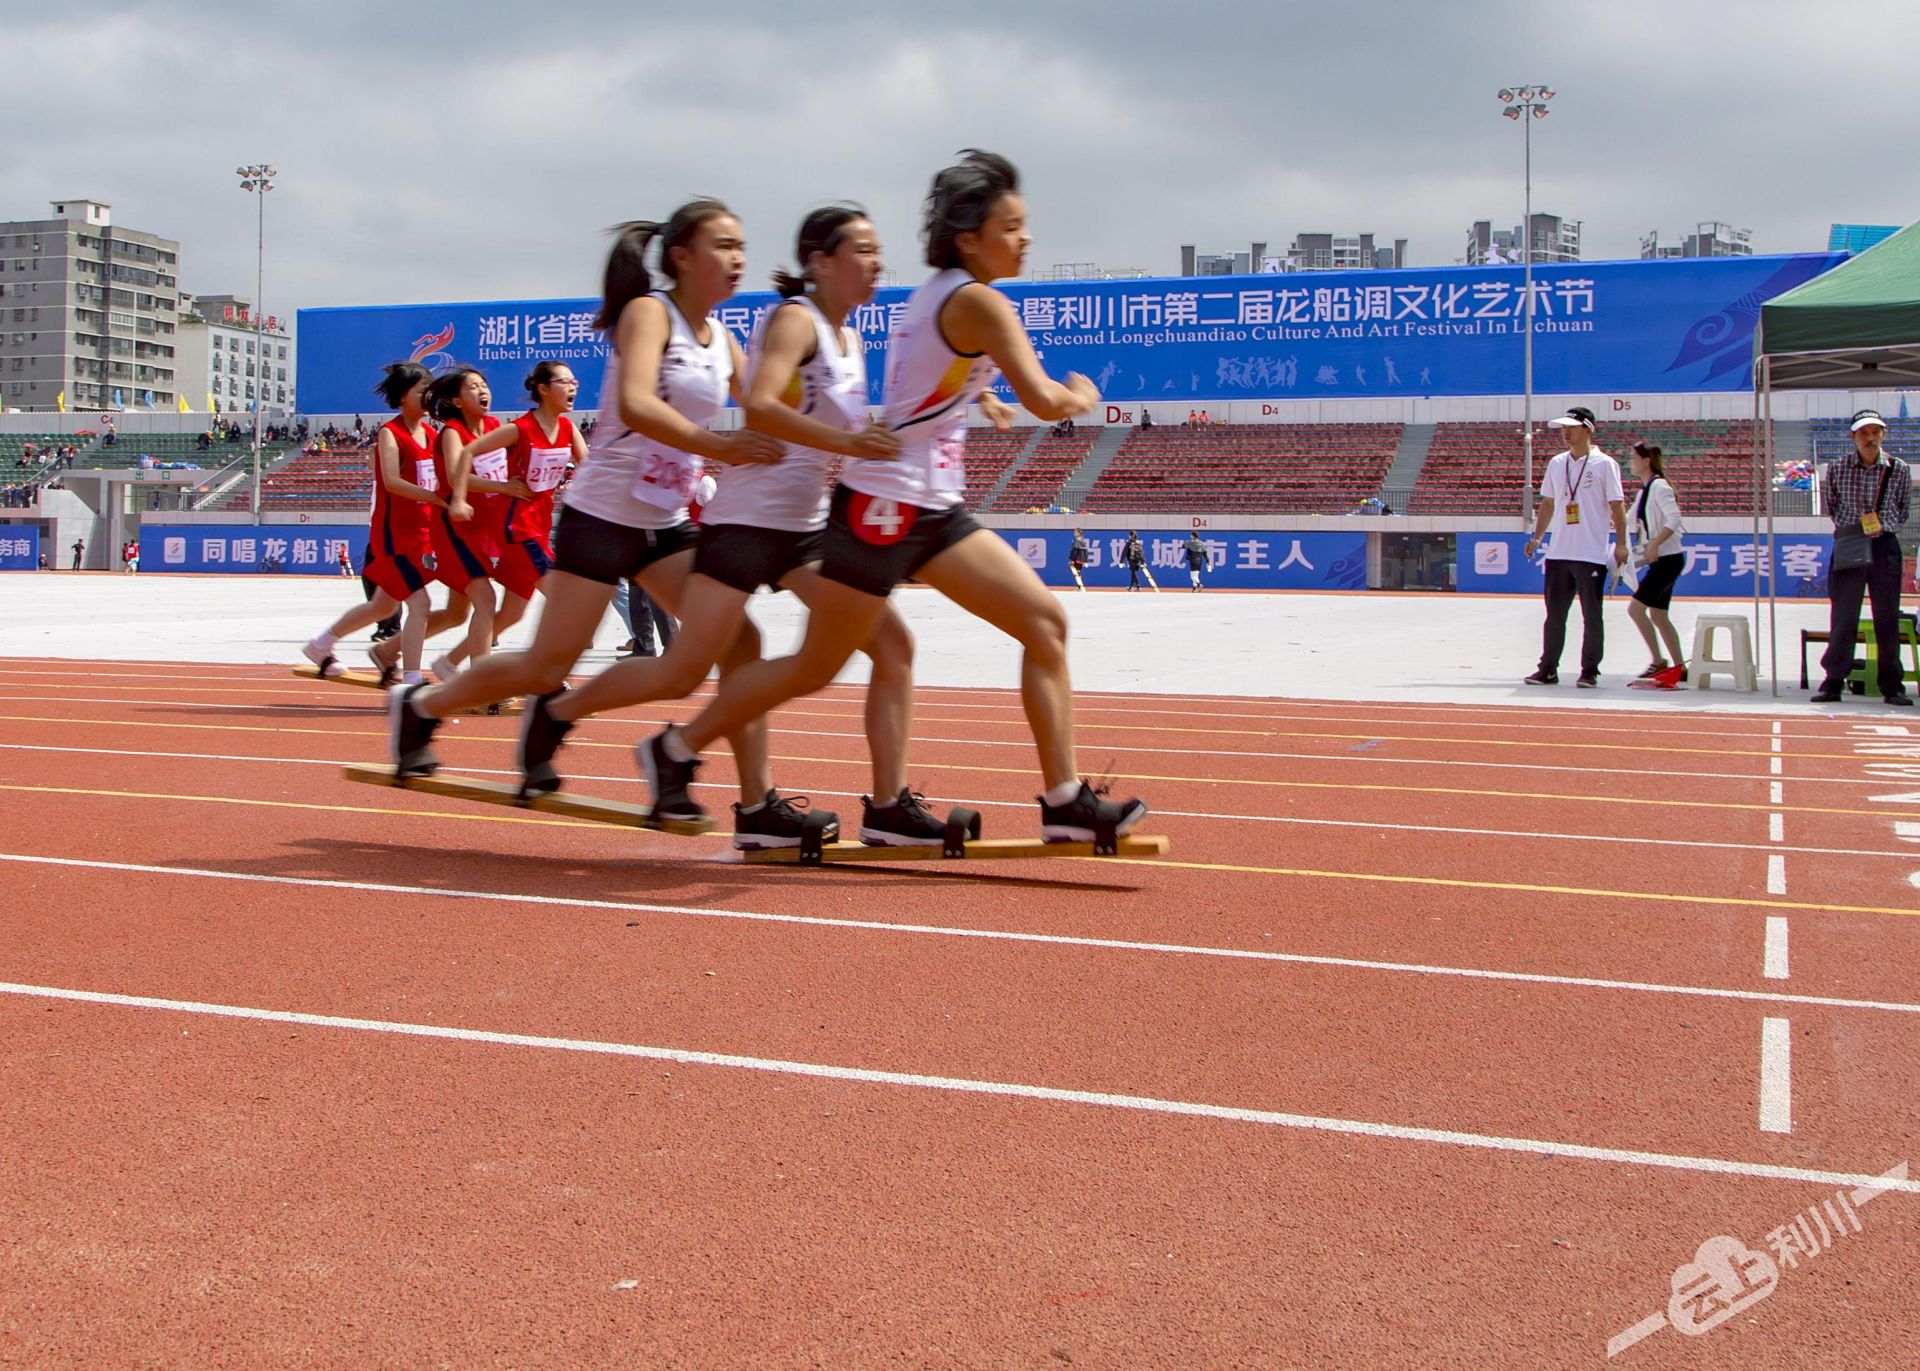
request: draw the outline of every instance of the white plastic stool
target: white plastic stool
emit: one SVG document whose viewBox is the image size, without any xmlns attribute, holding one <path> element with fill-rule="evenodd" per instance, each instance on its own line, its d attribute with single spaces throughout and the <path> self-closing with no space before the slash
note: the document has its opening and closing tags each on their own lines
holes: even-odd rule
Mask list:
<svg viewBox="0 0 1920 1371">
<path fill-rule="evenodd" d="M 1702 615 L 1697 618 L 1689 673 L 1696 689 L 1709 689 L 1709 677 L 1715 674 L 1732 676 L 1736 690 L 1757 691 L 1757 674 L 1749 620 L 1743 615 Z M 1709 654 L 1715 629 L 1727 630 L 1731 656 L 1716 657 Z"/>
</svg>

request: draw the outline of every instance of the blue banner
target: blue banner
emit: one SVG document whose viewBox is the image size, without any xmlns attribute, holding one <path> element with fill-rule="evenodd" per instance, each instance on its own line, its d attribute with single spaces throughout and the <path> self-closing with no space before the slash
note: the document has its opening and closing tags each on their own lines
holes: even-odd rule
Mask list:
<svg viewBox="0 0 1920 1371">
<path fill-rule="evenodd" d="M 38 568 L 40 552 L 40 528 L 36 525 L 0 525 L 0 571 L 34 570 Z"/>
<path fill-rule="evenodd" d="M 353 525 L 170 525 L 142 526 L 139 539 L 142 571 L 221 573 L 289 573 L 339 576 L 340 549 L 345 548 L 355 572 L 361 567 L 369 530 L 364 523 Z"/>
<path fill-rule="evenodd" d="M 1687 535 L 1685 541 L 1686 566 L 1675 588 L 1676 595 L 1733 599 L 1752 596 L 1755 565 L 1765 565 L 1765 541 L 1756 544 L 1750 534 Z M 1460 591 L 1543 594 L 1545 559 L 1537 555 L 1531 563 L 1524 556 L 1524 534 L 1459 533 L 1456 546 L 1456 585 Z M 1775 536 L 1774 560 L 1779 576 L 1777 594 L 1782 598 L 1824 598 L 1833 544 L 1831 535 L 1780 535 Z M 1622 582 L 1616 593 L 1627 596 L 1631 590 Z M 1760 585 L 1766 591 L 1765 570 Z"/>
<path fill-rule="evenodd" d="M 1204 585 L 1224 589 L 1366 589 L 1367 549 L 1365 533 L 1201 532 L 1208 554 L 1209 568 L 1203 572 Z M 1073 536 L 1070 531 L 1002 529 L 998 531 L 1050 587 L 1072 587 L 1069 557 Z M 1189 587 L 1186 533 L 1149 531 L 1140 534 L 1150 574 L 1161 587 Z M 1090 587 L 1124 587 L 1130 582 L 1124 559 L 1125 533 L 1088 531 L 1089 557 L 1082 579 Z"/>
<path fill-rule="evenodd" d="M 1003 285 L 1043 360 L 1054 374 L 1082 371 L 1116 403 L 1519 394 L 1526 293 L 1522 267 L 1496 266 Z M 1845 255 L 1824 253 L 1768 257 L 1584 263 L 1535 267 L 1535 391 L 1589 395 L 1748 390 L 1753 336 L 1760 303 L 1837 265 Z M 582 381 L 579 408 L 597 409 L 606 346 L 592 324 L 598 300 L 570 299 L 299 310 L 298 393 L 305 413 L 346 414 L 378 410 L 372 389 L 385 363 L 412 358 L 438 371 L 463 362 L 486 372 L 503 410 L 538 360 L 566 361 Z M 886 341 L 910 291 L 892 286 L 856 312 L 853 323 L 865 339 L 872 401 L 879 402 Z M 719 309 L 721 321 L 744 341 L 776 296 L 755 291 L 737 296 Z"/>
</svg>

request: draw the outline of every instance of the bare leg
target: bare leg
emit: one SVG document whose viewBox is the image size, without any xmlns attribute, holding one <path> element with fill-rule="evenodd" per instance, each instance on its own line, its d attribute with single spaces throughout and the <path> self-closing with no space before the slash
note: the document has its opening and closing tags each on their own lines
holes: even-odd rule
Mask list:
<svg viewBox="0 0 1920 1371">
<path fill-rule="evenodd" d="M 376 589 L 372 598 L 342 614 L 329 629 L 328 633 L 335 639 L 347 636 L 380 621 L 400 609 L 400 603 L 384 590 Z"/>
<path fill-rule="evenodd" d="M 903 619 L 888 601 L 863 649 L 873 665 L 865 700 L 865 726 L 872 766 L 872 796 L 883 804 L 908 786 L 906 760 L 912 713 L 912 673 L 914 637 Z M 823 594 L 822 587 L 835 585 L 819 575 L 817 563 L 791 571 L 781 582 L 814 612 L 818 612 Z"/>
<path fill-rule="evenodd" d="M 771 787 L 766 721 L 759 715 L 734 725 L 725 735 L 734 754 L 742 803 L 749 806 L 761 803 Z M 639 587 L 670 614 L 685 621 L 683 601 L 694 578 L 691 574 L 693 554 L 687 551 L 648 566 L 636 581 Z M 757 628 L 745 617 L 743 598 L 732 640 L 720 654 L 718 662 L 722 686 L 730 675 L 760 660 L 761 642 Z M 698 679 L 688 686 L 688 693 L 699 684 Z M 684 633 L 675 636 L 676 645 Z"/>
<path fill-rule="evenodd" d="M 1628 606 L 1629 617 L 1645 643 L 1651 659 L 1656 662 L 1662 660 L 1660 645 L 1656 638 L 1653 626 L 1650 622 L 1647 607 L 1637 600 L 1630 600 Z"/>
<path fill-rule="evenodd" d="M 1685 665 L 1686 658 L 1677 629 L 1672 622 L 1668 611 L 1653 609 L 1648 612 L 1666 645 L 1669 653 L 1668 660 L 1675 665 Z"/>
<path fill-rule="evenodd" d="M 405 602 L 406 612 L 401 633 L 398 640 L 401 645 L 400 653 L 405 671 L 416 672 L 420 670 L 425 634 L 431 615 L 430 593 L 424 587 L 409 596 Z"/>
<path fill-rule="evenodd" d="M 532 646 L 524 652 L 491 654 L 445 684 L 430 687 L 414 696 L 415 708 L 425 717 L 443 717 L 458 710 L 491 704 L 525 694 L 543 694 L 557 689 L 589 645 L 612 597 L 613 586 L 555 570 L 541 582 L 549 599 Z"/>
<path fill-rule="evenodd" d="M 490 580 L 476 577 L 468 582 L 465 594 L 472 607 L 467 635 L 445 656 L 449 664 L 456 665 L 463 660 L 479 661 L 492 651 L 496 610 L 494 585 Z"/>
<path fill-rule="evenodd" d="M 495 615 L 493 637 L 498 640 L 511 628 L 524 617 L 530 605 L 530 598 L 520 596 L 511 592 L 505 592 L 502 605 Z"/>
<path fill-rule="evenodd" d="M 748 595 L 705 576 L 684 575 L 676 607 L 684 616 L 684 629 L 661 657 L 635 657 L 620 660 L 549 706 L 554 718 L 571 723 L 597 713 L 646 702 L 684 698 L 698 688 L 715 665 L 721 661 L 745 617 Z"/>
<path fill-rule="evenodd" d="M 1073 732 L 1073 704 L 1067 653 L 1067 620 L 1058 602 L 1033 571 L 997 533 L 982 529 L 932 559 L 915 574 L 960 606 L 1017 639 L 1023 647 L 1021 685 L 1023 705 L 1034 737 L 1045 787 L 1052 789 L 1077 778 Z"/>
</svg>

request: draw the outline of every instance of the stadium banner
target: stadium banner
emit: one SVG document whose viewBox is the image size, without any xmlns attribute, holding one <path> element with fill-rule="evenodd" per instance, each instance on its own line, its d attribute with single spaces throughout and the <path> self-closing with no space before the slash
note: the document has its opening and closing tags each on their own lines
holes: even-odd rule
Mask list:
<svg viewBox="0 0 1920 1371">
<path fill-rule="evenodd" d="M 288 573 L 338 576 L 340 551 L 344 546 L 357 573 L 369 535 L 366 523 L 353 525 L 165 525 L 141 527 L 139 539 L 142 571 L 214 573 Z"/>
<path fill-rule="evenodd" d="M 1123 403 L 1182 403 L 1190 399 L 1306 399 L 1520 394 L 1526 289 L 1519 265 L 1077 282 L 1016 282 L 1003 285 L 1048 370 L 1091 376 L 1106 399 Z M 1535 392 L 1588 394 L 1741 391 L 1751 387 L 1752 338 L 1761 303 L 1839 264 L 1845 254 L 1817 253 L 1785 256 L 1578 263 L 1534 267 Z M 376 410 L 372 389 L 384 364 L 410 358 L 441 372 L 458 362 L 486 371 L 503 414 L 517 401 L 525 372 L 542 359 L 570 363 L 582 383 L 579 408 L 598 409 L 606 343 L 592 325 L 597 299 L 566 299 L 300 309 L 297 390 L 305 414 L 352 414 Z M 851 320 L 866 342 L 871 401 L 880 401 L 887 334 L 902 313 L 909 289 L 889 286 Z M 717 315 L 743 342 L 777 297 L 750 291 L 723 304 Z"/>
<path fill-rule="evenodd" d="M 1208 532 L 1202 534 L 1210 565 L 1203 575 L 1205 585 L 1222 589 L 1365 590 L 1367 582 L 1367 535 L 1363 532 Z M 1071 530 L 997 529 L 1049 587 L 1073 587 L 1069 558 L 1073 537 Z M 1124 587 L 1130 581 L 1124 558 L 1125 535 L 1103 530 L 1087 534 L 1089 557 L 1082 577 L 1089 587 Z M 1155 581 L 1166 587 L 1188 588 L 1186 534 L 1147 531 L 1141 534 L 1147 565 Z"/>
<path fill-rule="evenodd" d="M 1756 563 L 1765 566 L 1765 541 L 1755 542 L 1752 535 L 1687 535 L 1684 540 L 1686 564 L 1674 591 L 1677 595 L 1733 599 L 1752 596 Z M 1544 557 L 1538 554 L 1530 563 L 1524 555 L 1525 534 L 1459 533 L 1456 542 L 1456 587 L 1463 592 L 1544 593 Z M 1775 538 L 1774 561 L 1778 571 L 1778 595 L 1783 598 L 1823 598 L 1826 594 L 1833 539 L 1830 535 L 1782 535 Z M 1615 593 L 1624 596 L 1632 593 L 1623 580 Z M 1761 584 L 1764 593 L 1766 581 L 1763 569 Z"/>
<path fill-rule="evenodd" d="M 36 525 L 0 525 L 0 571 L 36 570 L 39 564 L 41 529 Z"/>
</svg>

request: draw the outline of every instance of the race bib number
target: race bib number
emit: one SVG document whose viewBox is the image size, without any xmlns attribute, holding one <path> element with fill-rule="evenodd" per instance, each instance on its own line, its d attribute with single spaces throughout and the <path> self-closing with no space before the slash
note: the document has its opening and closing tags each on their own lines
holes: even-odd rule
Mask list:
<svg viewBox="0 0 1920 1371">
<path fill-rule="evenodd" d="M 856 537 L 871 546 L 889 546 L 901 542 L 910 532 L 919 512 L 917 507 L 903 504 L 895 500 L 854 492 L 848 506 L 849 524 Z"/>
<path fill-rule="evenodd" d="M 965 490 L 965 434 L 963 428 L 956 432 L 940 435 L 933 440 L 930 451 L 929 484 L 931 489 L 940 492 L 957 492 Z"/>
<path fill-rule="evenodd" d="M 432 494 L 439 490 L 437 466 L 431 459 L 421 459 L 415 463 L 415 484 Z"/>
<path fill-rule="evenodd" d="M 498 482 L 506 482 L 509 472 L 508 455 L 506 450 L 497 450 L 474 457 L 472 464 L 472 475 L 483 480 Z"/>
<path fill-rule="evenodd" d="M 571 458 L 571 448 L 533 448 L 530 452 L 525 483 L 536 493 L 543 493 L 555 489 L 562 481 Z"/>
<path fill-rule="evenodd" d="M 702 475 L 703 459 L 670 449 L 650 447 L 641 457 L 633 491 L 636 498 L 657 508 L 675 510 L 689 503 Z"/>
</svg>

